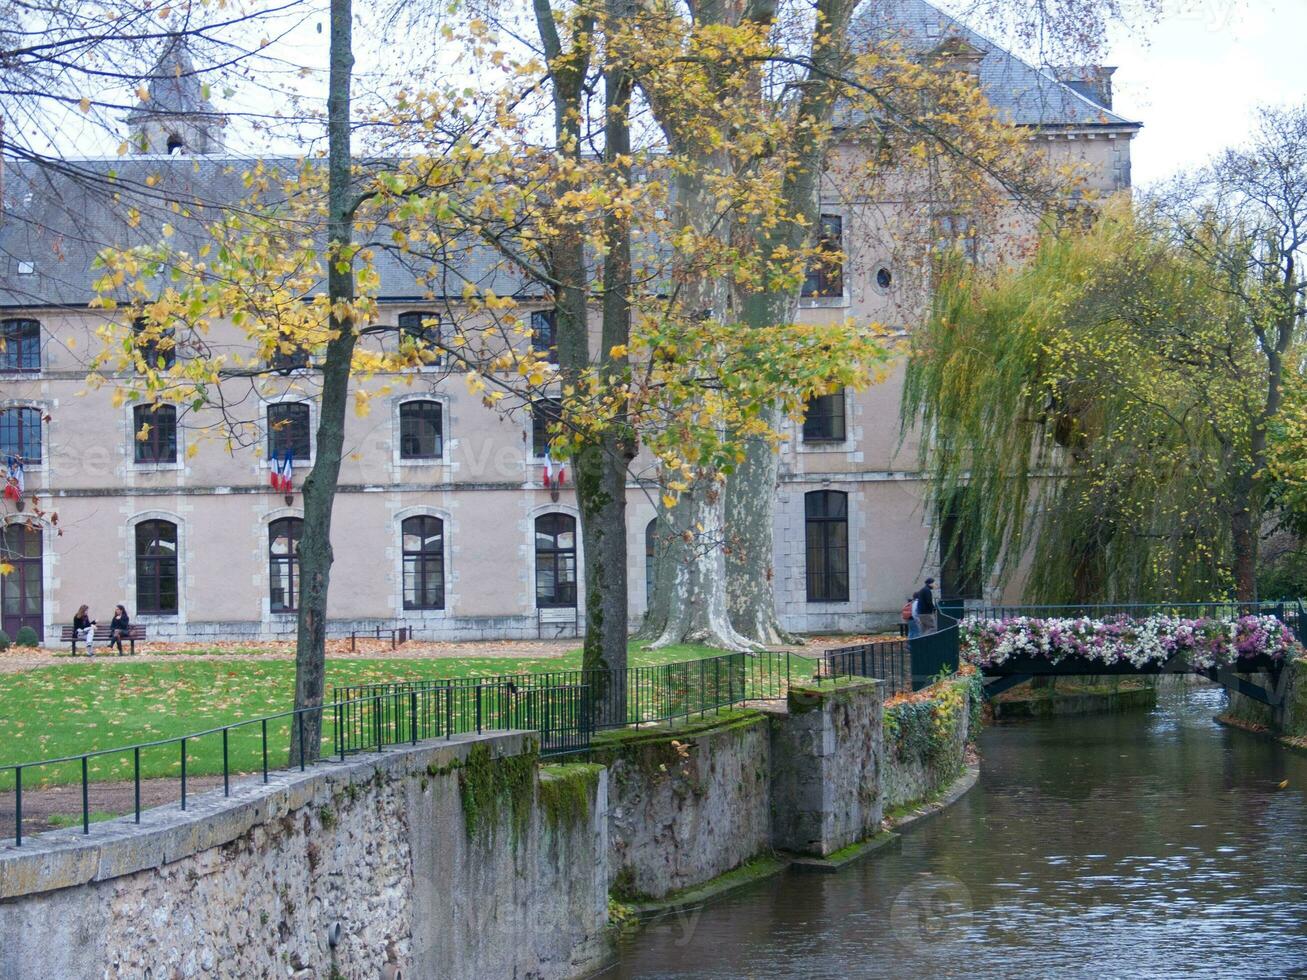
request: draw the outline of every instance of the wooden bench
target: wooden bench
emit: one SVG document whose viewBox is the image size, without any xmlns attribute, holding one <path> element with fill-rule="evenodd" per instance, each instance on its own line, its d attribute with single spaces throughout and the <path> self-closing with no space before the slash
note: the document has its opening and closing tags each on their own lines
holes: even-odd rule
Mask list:
<svg viewBox="0 0 1307 980">
<path fill-rule="evenodd" d="M 135 644 L 138 640 L 143 641 L 147 638 L 145 626 L 133 623 L 129 625 L 122 640 L 130 644 L 130 651 L 132 655 L 136 655 Z M 72 655 L 76 657 L 80 637 L 72 626 L 63 626 L 60 640 L 71 644 Z M 96 624 L 94 628 L 95 646 L 105 646 L 110 642 L 111 630 L 109 624 Z"/>
</svg>

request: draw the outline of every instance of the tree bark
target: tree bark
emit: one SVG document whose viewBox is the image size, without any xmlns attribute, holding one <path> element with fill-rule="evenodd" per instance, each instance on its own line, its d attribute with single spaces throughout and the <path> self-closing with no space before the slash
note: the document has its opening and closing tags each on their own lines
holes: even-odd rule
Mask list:
<svg viewBox="0 0 1307 980">
<path fill-rule="evenodd" d="M 327 109 L 328 149 L 328 294 L 331 304 L 330 323 L 331 335 L 324 354 L 315 459 L 303 486 L 304 522 L 299 548 L 300 588 L 297 623 L 295 708 L 315 708 L 323 703 L 328 594 L 333 557 L 330 539 L 332 514 L 339 476 L 348 393 L 356 334 L 349 310 L 356 292 L 351 255 L 340 256 L 352 243 L 353 217 L 350 201 L 351 158 L 350 137 L 350 93 L 352 65 L 352 0 L 330 0 L 330 69 Z M 292 725 L 291 764 L 315 760 L 320 755 L 322 720 L 319 710 L 302 713 L 302 724 Z"/>
<path fill-rule="evenodd" d="M 747 443 L 745 460 L 728 481 L 726 492 L 727 535 L 733 550 L 727 566 L 731 616 L 736 629 L 755 643 L 773 644 L 794 639 L 780 624 L 775 601 L 773 515 L 778 486 L 779 458 L 765 439 L 752 439 Z M 760 236 L 765 262 L 782 250 L 792 254 L 803 247 L 820 220 L 820 187 L 828 142 L 828 126 L 838 93 L 834 82 L 847 68 L 848 27 L 854 5 L 850 0 L 819 0 L 810 51 L 812 66 L 805 80 L 796 113 L 796 127 L 807 134 L 807 144 L 801 148 L 794 165 L 786 168 L 780 189 L 785 211 L 795 219 L 766 230 L 750 230 Z M 799 293 L 774 290 L 737 292 L 736 299 L 745 325 L 753 329 L 780 326 L 797 320 Z M 775 411 L 770 420 L 775 429 Z"/>
</svg>

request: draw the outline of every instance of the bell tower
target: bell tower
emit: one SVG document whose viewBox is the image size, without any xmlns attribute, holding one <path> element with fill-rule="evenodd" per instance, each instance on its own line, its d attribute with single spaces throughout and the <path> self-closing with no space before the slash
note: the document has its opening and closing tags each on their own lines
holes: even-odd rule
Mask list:
<svg viewBox="0 0 1307 980">
<path fill-rule="evenodd" d="M 184 37 L 174 36 L 168 40 L 161 56 L 149 75 L 146 90 L 148 95 L 127 117 L 133 151 L 138 154 L 179 155 L 215 155 L 224 152 L 223 130 L 228 121 L 225 115 L 216 111 L 205 94 Z"/>
</svg>

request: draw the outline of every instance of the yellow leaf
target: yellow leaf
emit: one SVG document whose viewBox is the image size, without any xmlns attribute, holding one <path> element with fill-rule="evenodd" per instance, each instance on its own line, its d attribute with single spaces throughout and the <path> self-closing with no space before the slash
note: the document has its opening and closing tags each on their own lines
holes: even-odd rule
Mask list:
<svg viewBox="0 0 1307 980">
<path fill-rule="evenodd" d="M 662 497 L 662 501 L 665 507 L 670 509 L 676 505 L 676 498 L 665 493 Z"/>
<path fill-rule="evenodd" d="M 13 572 L 14 566 L 7 562 L 0 561 L 0 575 L 7 575 Z"/>
<path fill-rule="evenodd" d="M 193 458 L 198 452 L 198 445 L 193 443 L 188 445 L 186 451 L 186 457 L 189 459 Z"/>
<path fill-rule="evenodd" d="M 91 100 L 87 97 L 83 97 L 78 104 L 83 113 L 89 113 L 91 106 Z"/>
</svg>

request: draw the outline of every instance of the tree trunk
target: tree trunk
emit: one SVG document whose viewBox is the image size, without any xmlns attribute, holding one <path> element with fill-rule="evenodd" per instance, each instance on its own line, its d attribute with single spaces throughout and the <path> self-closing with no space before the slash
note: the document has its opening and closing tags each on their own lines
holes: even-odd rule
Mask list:
<svg viewBox="0 0 1307 980">
<path fill-rule="evenodd" d="M 729 480 L 726 493 L 727 535 L 733 549 L 728 568 L 731 617 L 739 632 L 756 643 L 773 644 L 794 639 L 781 627 L 775 604 L 773 515 L 778 486 L 779 457 L 763 439 L 752 439 L 746 446 L 746 459 Z M 796 112 L 796 126 L 808 135 L 808 143 L 800 151 L 795 165 L 786 168 L 780 191 L 786 212 L 795 219 L 764 231 L 751 228 L 750 233 L 761 236 L 764 255 L 791 254 L 802 248 L 820 218 L 820 183 L 824 171 L 829 122 L 837 94 L 832 80 L 847 68 L 847 28 L 854 4 L 848 0 L 820 0 L 810 50 L 812 64 Z M 797 320 L 799 294 L 771 291 L 752 292 L 741 290 L 736 297 L 743 321 L 750 329 L 781 326 Z M 769 420 L 775 429 L 775 411 Z"/>
<path fill-rule="evenodd" d="M 587 629 L 583 649 L 583 668 L 603 670 L 609 679 L 605 692 L 595 692 L 599 724 L 626 724 L 626 669 L 629 634 L 626 516 L 626 474 L 635 450 L 625 411 L 619 411 L 593 445 L 585 447 L 574 462 L 578 502 L 581 508 L 585 567 Z M 631 249 L 629 220 L 610 212 L 605 219 L 606 252 L 604 260 L 601 341 L 598 356 L 602 376 L 609 390 L 618 390 L 628 383 L 627 357 L 612 355 L 614 348 L 624 350 L 630 342 L 631 307 L 630 302 Z M 605 73 L 605 163 L 611 178 L 629 184 L 630 133 L 627 117 L 631 92 L 631 75 L 620 66 L 610 66 Z M 621 0 L 609 4 L 611 14 L 618 23 L 629 13 Z"/>
<path fill-rule="evenodd" d="M 725 508 L 721 484 L 708 475 L 682 494 L 672 509 L 659 509 L 655 595 L 641 633 L 657 648 L 683 643 L 702 643 L 733 652 L 749 652 L 757 646 L 734 629 L 726 600 L 726 556 L 723 544 Z"/>
<path fill-rule="evenodd" d="M 774 588 L 775 581 L 774 504 L 779 484 L 779 456 L 769 441 L 754 436 L 746 442 L 744 460 L 727 481 L 725 496 L 727 594 L 732 625 L 738 633 L 757 643 L 772 645 L 795 642 L 796 638 L 781 626 L 777 613 Z M 774 411 L 766 421 L 774 428 L 777 422 Z"/>
<path fill-rule="evenodd" d="M 352 316 L 347 312 L 354 299 L 355 286 L 352 259 L 342 267 L 337 254 L 352 242 L 353 220 L 349 198 L 351 170 L 350 127 L 350 90 L 352 65 L 352 0 L 330 0 L 330 69 L 328 99 L 328 293 L 331 303 L 330 323 L 332 334 L 324 355 L 315 460 L 303 487 L 304 521 L 299 548 L 300 587 L 297 623 L 295 708 L 315 708 L 323 703 L 328 594 L 333 557 L 330 539 L 332 512 L 339 476 L 353 352 L 356 338 Z M 320 711 L 304 711 L 301 724 L 292 725 L 291 763 L 312 761 L 320 755 L 322 720 Z"/>
</svg>

